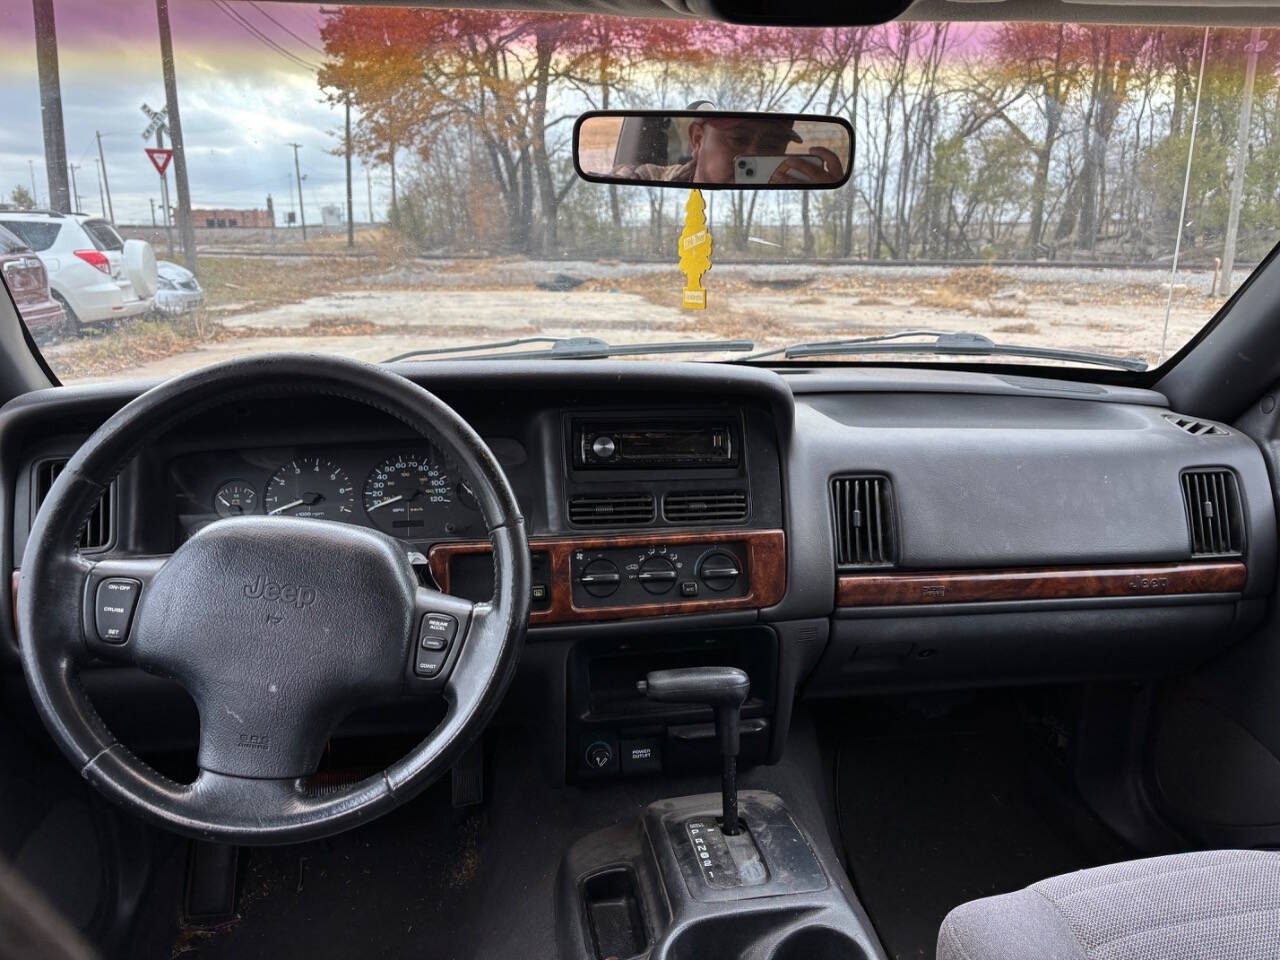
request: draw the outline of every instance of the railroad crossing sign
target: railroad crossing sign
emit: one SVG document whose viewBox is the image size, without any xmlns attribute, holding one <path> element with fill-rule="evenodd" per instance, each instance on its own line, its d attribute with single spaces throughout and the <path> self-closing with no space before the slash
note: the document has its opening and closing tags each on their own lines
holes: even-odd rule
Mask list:
<svg viewBox="0 0 1280 960">
<path fill-rule="evenodd" d="M 173 151 L 169 148 L 146 148 L 145 152 L 148 156 L 159 174 L 163 177 L 168 166 L 172 158 Z"/>
<path fill-rule="evenodd" d="M 152 109 L 144 102 L 140 109 L 150 122 L 141 135 L 144 141 L 150 140 L 157 131 L 168 132 L 167 125 L 167 108 L 156 111 Z"/>
</svg>

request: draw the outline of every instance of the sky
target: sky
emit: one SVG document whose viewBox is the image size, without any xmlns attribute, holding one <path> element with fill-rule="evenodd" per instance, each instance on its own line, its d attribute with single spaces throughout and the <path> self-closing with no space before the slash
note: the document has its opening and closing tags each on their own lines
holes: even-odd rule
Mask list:
<svg viewBox="0 0 1280 960">
<path fill-rule="evenodd" d="M 211 0 L 170 0 L 178 92 L 194 207 L 262 208 L 271 193 L 280 224 L 297 203 L 292 142 L 298 142 L 307 223 L 318 223 L 323 204 L 345 205 L 344 159 L 330 152 L 340 144 L 343 112 L 324 103 L 313 71 L 256 37 Z M 148 122 L 140 105 L 161 109 L 165 102 L 154 0 L 54 0 L 67 155 L 74 171 L 83 212 L 101 213 L 95 133 L 100 132 L 114 211 L 119 223 L 151 223 L 151 200 L 160 198 L 159 178 L 145 154 L 141 135 Z M 33 167 L 38 203 L 48 203 L 31 0 L 10 0 L 0 12 L 0 196 L 6 199 L 16 185 L 31 189 Z M 314 64 L 321 61 L 319 27 L 323 18 L 320 5 L 236 2 L 228 6 L 291 56 Z M 375 215 L 381 220 L 389 203 L 389 171 L 378 167 L 371 172 Z M 354 170 L 355 220 L 368 219 L 365 175 L 357 157 Z M 177 204 L 172 165 L 169 170 L 171 202 Z"/>
</svg>

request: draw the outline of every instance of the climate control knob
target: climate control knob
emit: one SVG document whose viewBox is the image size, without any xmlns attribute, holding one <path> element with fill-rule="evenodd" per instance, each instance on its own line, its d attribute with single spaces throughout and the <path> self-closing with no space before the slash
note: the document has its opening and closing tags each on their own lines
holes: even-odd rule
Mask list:
<svg viewBox="0 0 1280 960">
<path fill-rule="evenodd" d="M 618 590 L 621 580 L 621 576 L 616 565 L 612 561 L 605 559 L 596 559 L 586 565 L 579 576 L 578 581 L 589 596 L 600 598 L 608 597 Z"/>
<path fill-rule="evenodd" d="M 737 558 L 722 549 L 708 553 L 698 563 L 697 574 L 699 579 L 708 589 L 718 592 L 727 591 L 735 585 L 741 573 L 740 564 Z"/>
<path fill-rule="evenodd" d="M 637 579 L 649 594 L 663 594 L 671 590 L 677 580 L 677 571 L 673 563 L 667 558 L 663 556 L 650 556 L 642 562 L 637 573 Z"/>
</svg>

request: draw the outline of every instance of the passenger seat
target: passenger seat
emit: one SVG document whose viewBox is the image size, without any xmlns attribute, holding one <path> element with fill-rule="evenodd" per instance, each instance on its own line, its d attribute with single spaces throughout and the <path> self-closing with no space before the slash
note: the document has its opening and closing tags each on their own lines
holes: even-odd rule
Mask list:
<svg viewBox="0 0 1280 960">
<path fill-rule="evenodd" d="M 937 960 L 1277 960 L 1280 956 L 1280 852 L 1229 850 L 1164 856 L 1089 869 L 1044 880 L 1018 892 L 971 901 L 949 912 L 939 933 Z"/>
</svg>

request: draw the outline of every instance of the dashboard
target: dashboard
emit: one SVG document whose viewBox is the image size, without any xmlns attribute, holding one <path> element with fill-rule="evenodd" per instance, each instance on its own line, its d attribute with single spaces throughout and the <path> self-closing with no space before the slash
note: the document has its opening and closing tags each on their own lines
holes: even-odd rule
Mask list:
<svg viewBox="0 0 1280 960">
<path fill-rule="evenodd" d="M 749 759 L 778 757 L 793 701 L 892 690 L 1162 675 L 1190 669 L 1257 625 L 1265 613 L 1276 573 L 1276 515 L 1270 477 L 1259 445 L 1233 427 L 1181 418 L 1153 391 L 960 371 L 807 369 L 786 372 L 720 364 L 566 361 L 535 368 L 519 361 L 406 363 L 400 370 L 441 396 L 480 433 L 501 464 L 526 518 L 533 574 L 529 639 L 510 700 L 554 731 L 552 764 L 568 779 L 627 774 L 627 750 L 662 756 L 665 770 L 714 749 L 698 711 L 656 713 L 634 689 L 647 670 L 698 664 L 740 665 L 753 678 L 742 748 Z M 168 554 L 207 525 L 241 514 L 309 517 L 375 528 L 399 540 L 423 582 L 474 601 L 491 595 L 492 568 L 486 531 L 464 476 L 435 443 L 376 411 L 340 399 L 260 398 L 201 413 L 141 451 L 105 493 L 81 538 L 85 555 Z M 147 385 L 127 383 L 40 391 L 0 409 L 0 458 L 7 530 L 0 540 L 0 566 L 17 572 L 32 520 L 57 470 L 94 429 Z M 154 742 L 170 727 L 139 715 L 144 677 L 90 678 L 118 698 L 111 724 L 133 724 L 140 742 Z M 0 635 L 0 658 L 15 664 L 16 641 Z"/>
</svg>

